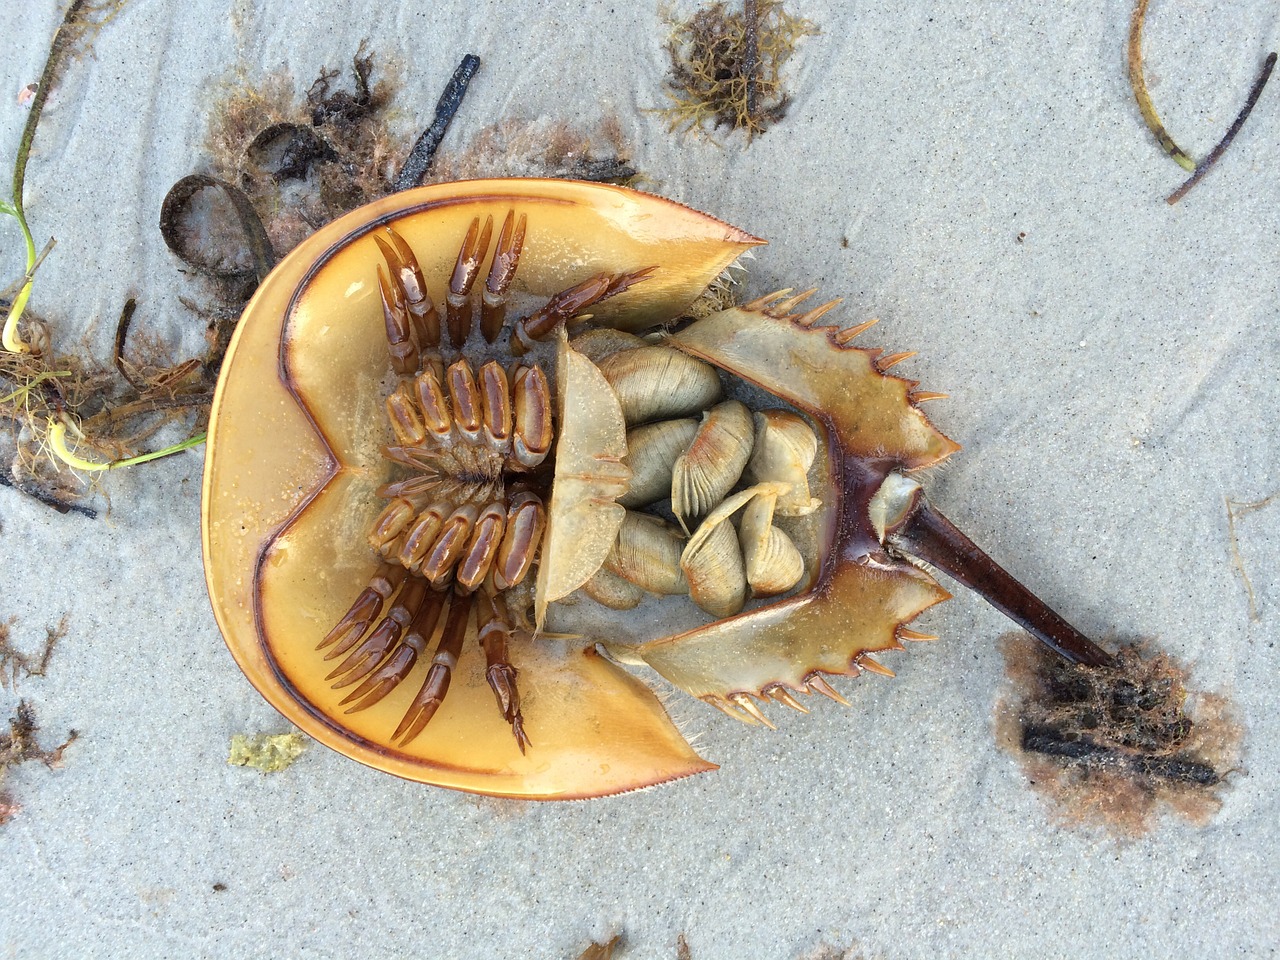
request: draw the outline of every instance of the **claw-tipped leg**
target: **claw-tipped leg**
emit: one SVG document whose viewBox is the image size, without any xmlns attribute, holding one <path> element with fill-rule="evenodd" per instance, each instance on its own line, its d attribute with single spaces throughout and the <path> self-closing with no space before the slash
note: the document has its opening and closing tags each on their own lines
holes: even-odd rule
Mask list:
<svg viewBox="0 0 1280 960">
<path fill-rule="evenodd" d="M 478 275 L 481 263 L 488 250 L 492 233 L 493 219 L 489 215 L 481 229 L 479 217 L 474 218 L 466 235 L 450 280 L 446 298 L 449 339 L 454 346 L 462 346 L 470 335 L 472 320 L 471 292 Z"/>
<path fill-rule="evenodd" d="M 412 704 L 391 738 L 399 741 L 401 746 L 406 746 L 418 736 L 437 712 L 449 688 L 453 670 L 457 663 L 470 614 L 472 597 L 468 595 L 453 595 L 442 636 L 423 684 Z"/>
<path fill-rule="evenodd" d="M 401 642 L 364 680 L 359 686 L 340 702 L 344 707 L 351 703 L 346 712 L 353 713 L 369 708 L 380 701 L 406 678 L 424 652 L 436 629 L 448 595 L 438 591 L 428 591 Z"/>
<path fill-rule="evenodd" d="M 357 682 L 372 672 L 385 656 L 398 644 L 403 633 L 418 613 L 427 590 L 426 583 L 418 577 L 410 579 L 397 597 L 387 614 L 378 625 L 325 679 L 335 681 L 334 688 L 341 688 Z M 335 659 L 345 651 L 340 648 L 336 648 L 324 657 L 328 660 Z"/>
<path fill-rule="evenodd" d="M 364 589 L 344 616 L 315 648 L 320 650 L 334 644 L 339 643 L 337 655 L 344 653 L 358 641 L 381 611 L 382 607 L 403 581 L 408 571 L 398 564 L 382 563 L 371 579 L 368 587 Z"/>
<path fill-rule="evenodd" d="M 482 295 L 481 332 L 487 342 L 491 343 L 495 341 L 505 321 L 507 291 L 515 275 L 524 243 L 528 216 L 522 213 L 516 222 L 514 210 L 510 210 L 500 232 L 491 266 Z"/>
<path fill-rule="evenodd" d="M 438 312 L 427 290 L 421 267 L 407 242 L 391 228 L 387 228 L 385 237 L 375 233 L 374 238 L 391 274 L 391 286 L 395 287 L 408 320 L 411 333 L 419 351 L 423 353 L 434 350 L 440 346 L 440 321 Z"/>
<path fill-rule="evenodd" d="M 517 357 L 531 350 L 535 342 L 546 339 L 562 324 L 572 319 L 588 307 L 617 295 L 652 276 L 659 268 L 649 267 L 634 272 L 619 274 L 601 273 L 556 294 L 544 306 L 513 326 L 510 343 L 511 352 Z"/>
<path fill-rule="evenodd" d="M 499 709 L 511 728 L 519 749 L 524 754 L 530 742 L 524 730 L 518 689 L 516 683 L 517 671 L 508 659 L 508 642 L 513 630 L 504 600 L 500 594 L 495 594 L 486 589 L 478 594 L 477 616 L 478 636 L 486 657 L 486 678 L 495 695 Z"/>
</svg>

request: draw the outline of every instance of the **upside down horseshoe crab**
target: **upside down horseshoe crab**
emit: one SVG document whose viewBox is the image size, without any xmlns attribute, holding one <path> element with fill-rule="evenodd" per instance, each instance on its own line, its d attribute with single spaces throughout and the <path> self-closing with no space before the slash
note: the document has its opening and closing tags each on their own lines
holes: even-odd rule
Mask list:
<svg viewBox="0 0 1280 960">
<path fill-rule="evenodd" d="M 870 323 L 843 328 L 818 322 L 836 303 L 814 306 L 787 290 L 690 320 L 686 311 L 740 254 L 763 241 L 676 203 L 623 188 L 561 181 L 509 180 L 436 185 L 382 199 L 323 228 L 280 263 L 249 304 L 223 365 L 210 428 L 202 514 L 206 575 L 216 617 L 234 657 L 263 696 L 307 733 L 351 757 L 406 778 L 480 793 L 529 798 L 580 798 L 621 792 L 712 769 L 681 736 L 648 686 L 622 665 L 645 665 L 685 692 L 747 723 L 773 725 L 760 706 L 771 701 L 808 712 L 797 695 L 815 693 L 846 703 L 826 677 L 886 670 L 871 655 L 925 637 L 907 624 L 949 594 L 911 558 L 924 559 L 978 590 L 1049 646 L 1076 662 L 1105 662 L 1105 654 L 1008 576 L 927 504 L 915 475 L 958 450 L 918 408 L 938 396 L 886 371 L 907 356 L 854 346 Z"/>
</svg>

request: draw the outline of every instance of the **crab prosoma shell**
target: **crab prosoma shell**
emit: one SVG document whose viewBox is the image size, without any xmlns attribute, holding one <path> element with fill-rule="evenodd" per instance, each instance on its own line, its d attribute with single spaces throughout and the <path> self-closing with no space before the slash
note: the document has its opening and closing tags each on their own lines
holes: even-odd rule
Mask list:
<svg viewBox="0 0 1280 960">
<path fill-rule="evenodd" d="M 375 492 L 389 477 L 384 445 L 387 342 L 373 265 L 380 257 L 372 234 L 388 224 L 410 244 L 435 295 L 453 267 L 459 240 L 475 217 L 528 214 L 528 235 L 514 289 L 545 298 L 594 275 L 657 266 L 652 278 L 592 308 L 593 323 L 638 331 L 677 317 L 743 251 L 763 241 L 679 204 L 626 189 L 562 181 L 504 180 L 443 184 L 400 193 L 361 209 L 321 229 L 283 260 L 252 299 L 228 351 L 213 404 L 204 481 L 203 540 L 206 577 L 217 621 L 236 661 L 269 702 L 306 733 L 350 757 L 409 779 L 491 795 L 547 799 L 598 796 L 649 786 L 716 767 L 693 752 L 647 685 L 595 650 L 611 638 L 528 639 L 513 646 L 531 749 L 522 754 L 494 705 L 474 636 L 464 646 L 448 696 L 429 726 L 407 746 L 388 740 L 426 665 L 375 707 L 347 714 L 315 648 L 373 573 L 379 560 L 365 537 L 383 503 Z M 760 312 L 735 308 L 693 325 L 674 339 L 675 345 L 772 392 L 808 414 L 825 436 L 826 515 L 822 564 L 805 591 L 703 628 L 617 653 L 648 663 L 678 686 L 698 696 L 754 691 L 774 680 L 801 687 L 805 669 L 847 674 L 857 653 L 893 647 L 898 627 L 947 595 L 926 574 L 907 564 L 859 554 L 848 543 L 864 544 L 840 488 L 866 455 L 908 469 L 927 466 L 956 449 L 909 403 L 909 383 L 878 372 L 873 352 L 836 348 L 827 335 Z"/>
</svg>

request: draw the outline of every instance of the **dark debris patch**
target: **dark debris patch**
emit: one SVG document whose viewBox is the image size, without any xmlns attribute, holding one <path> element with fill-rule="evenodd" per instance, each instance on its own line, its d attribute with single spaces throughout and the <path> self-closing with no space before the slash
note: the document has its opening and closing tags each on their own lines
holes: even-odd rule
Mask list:
<svg viewBox="0 0 1280 960">
<path fill-rule="evenodd" d="M 1071 665 L 1021 634 L 1010 634 L 1002 640 L 1007 672 L 1013 691 L 998 707 L 997 723 L 1000 746 L 1018 757 L 1031 783 L 1046 797 L 1058 818 L 1065 823 L 1102 825 L 1116 835 L 1137 836 L 1151 829 L 1156 811 L 1164 805 L 1197 825 L 1203 825 L 1218 811 L 1227 778 L 1238 766 L 1241 731 L 1223 697 L 1205 694 L 1189 695 L 1186 685 L 1187 669 L 1166 653 L 1149 654 L 1139 646 L 1121 649 L 1110 666 Z"/>
<path fill-rule="evenodd" d="M 9 732 L 0 735 L 0 825 L 6 823 L 21 810 L 20 805 L 3 786 L 8 770 L 23 763 L 37 760 L 52 768 L 60 766 L 63 753 L 78 736 L 75 730 L 70 731 L 67 740 L 55 748 L 47 749 L 40 746 L 37 736 L 38 730 L 34 712 L 29 701 L 20 699 L 13 717 L 9 718 Z"/>
</svg>

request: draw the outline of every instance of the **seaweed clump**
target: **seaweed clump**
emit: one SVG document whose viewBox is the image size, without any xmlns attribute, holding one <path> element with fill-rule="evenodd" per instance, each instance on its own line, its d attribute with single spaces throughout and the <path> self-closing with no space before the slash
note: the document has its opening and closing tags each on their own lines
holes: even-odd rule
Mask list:
<svg viewBox="0 0 1280 960">
<path fill-rule="evenodd" d="M 1019 758 L 1029 780 L 1042 792 L 1064 824 L 1100 824 L 1119 836 L 1138 836 L 1149 830 L 1157 808 L 1165 805 L 1197 825 L 1205 824 L 1219 810 L 1226 777 L 1237 765 L 1241 732 L 1223 697 L 1204 694 L 1188 696 L 1185 668 L 1164 652 L 1148 657 L 1138 646 L 1121 649 L 1109 665 L 1070 664 L 1016 633 L 1003 638 L 1007 674 L 1018 696 L 1000 704 L 997 722 L 1000 745 Z"/>
<path fill-rule="evenodd" d="M 747 132 L 748 141 L 784 117 L 791 101 L 782 81 L 782 70 L 801 38 L 819 33 L 814 23 L 786 12 L 781 0 L 745 0 L 742 11 L 730 11 L 723 1 L 702 7 L 686 20 L 672 20 L 672 34 L 667 45 L 670 64 L 666 93 L 674 105 L 659 112 L 667 117 L 672 131 L 726 127 Z"/>
<path fill-rule="evenodd" d="M 8 791 L 3 788 L 8 769 L 29 761 L 38 761 L 53 769 L 60 765 L 64 750 L 79 737 L 75 730 L 71 730 L 66 741 L 53 749 L 46 749 L 40 746 L 37 737 L 38 727 L 30 701 L 20 699 L 14 716 L 9 719 L 9 732 L 0 735 L 0 826 L 20 812 L 21 807 Z"/>
<path fill-rule="evenodd" d="M 275 251 L 285 253 L 319 227 L 365 203 L 390 193 L 398 162 L 406 148 L 390 131 L 386 111 L 395 91 L 395 77 L 375 79 L 375 56 L 362 45 L 351 61 L 349 83 L 342 83 L 341 71 L 323 68 L 302 99 L 296 96 L 293 76 L 283 71 L 252 85 L 241 77 L 226 86 L 217 105 L 208 138 L 209 175 L 241 191 L 251 203 Z M 234 271 L 229 267 L 224 276 L 254 272 L 243 256 Z M 167 240 L 180 228 L 180 224 L 161 225 Z"/>
</svg>

